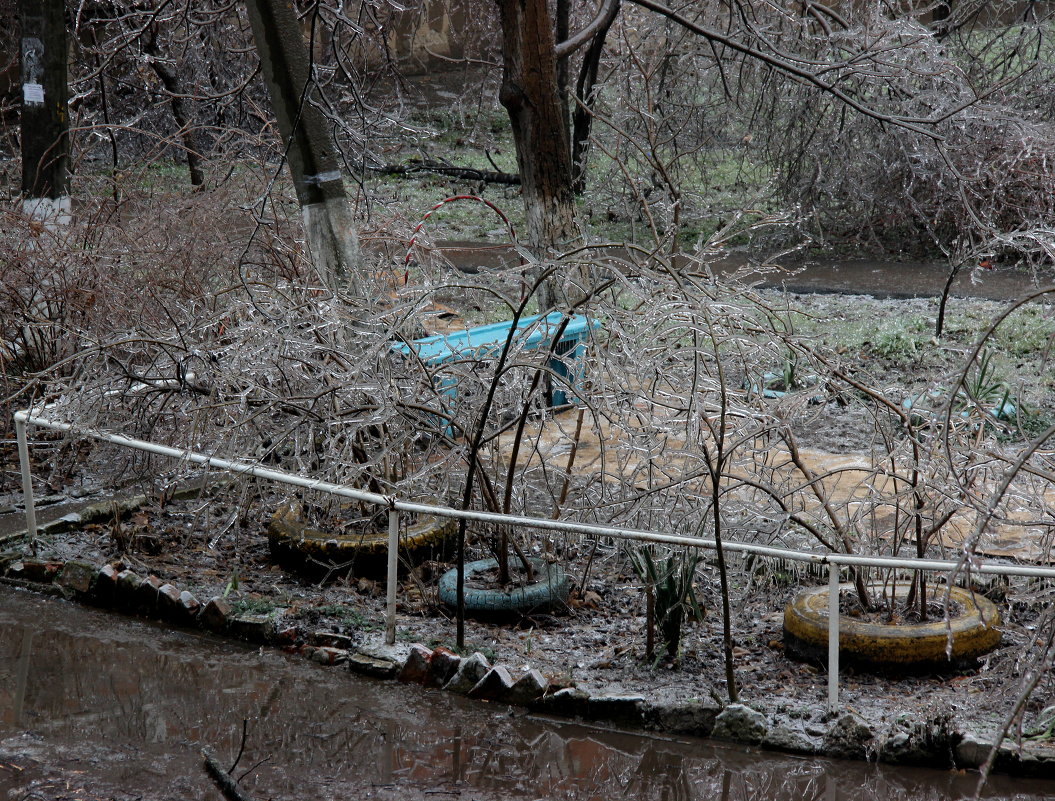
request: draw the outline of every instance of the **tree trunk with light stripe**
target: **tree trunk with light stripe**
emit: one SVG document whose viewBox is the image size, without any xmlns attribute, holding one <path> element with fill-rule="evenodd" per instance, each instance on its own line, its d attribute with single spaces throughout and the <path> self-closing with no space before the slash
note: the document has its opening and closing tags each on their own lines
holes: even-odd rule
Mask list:
<svg viewBox="0 0 1055 801">
<path fill-rule="evenodd" d="M 307 47 L 291 5 L 281 0 L 247 0 L 247 9 L 273 108 L 286 148 L 286 157 L 302 210 L 308 247 L 323 283 L 330 289 L 349 289 L 360 263 L 359 244 L 334 147 L 322 115 L 310 100 L 314 86 Z"/>
<path fill-rule="evenodd" d="M 575 208 L 567 127 L 558 92 L 553 21 L 546 0 L 496 0 L 501 17 L 504 71 L 500 99 L 509 116 L 515 141 L 525 209 L 527 244 L 541 262 L 567 248 L 580 237 L 575 221 Z M 541 309 L 545 310 L 576 302 L 581 292 L 558 292 L 555 280 L 543 286 L 539 300 Z"/>
</svg>

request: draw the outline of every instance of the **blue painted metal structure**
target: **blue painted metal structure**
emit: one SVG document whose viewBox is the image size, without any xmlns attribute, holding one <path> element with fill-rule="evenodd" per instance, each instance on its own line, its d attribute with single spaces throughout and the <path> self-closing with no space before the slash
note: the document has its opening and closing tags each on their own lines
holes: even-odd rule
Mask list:
<svg viewBox="0 0 1055 801">
<path fill-rule="evenodd" d="M 520 319 L 516 325 L 511 346 L 515 350 L 553 350 L 547 367 L 560 379 L 553 387 L 552 400 L 554 406 L 562 406 L 577 400 L 568 390 L 577 386 L 582 378 L 584 356 L 590 332 L 600 327 L 600 321 L 581 315 L 566 316 L 559 312 L 552 312 L 545 316 L 539 315 Z M 430 336 L 405 343 L 392 344 L 392 350 L 409 355 L 417 355 L 429 368 L 437 368 L 446 363 L 488 360 L 497 358 L 509 337 L 512 321 L 505 321 L 447 334 Z M 448 374 L 437 377 L 438 388 L 453 400 L 457 394 L 457 376 Z M 559 337 L 554 348 L 553 340 L 559 331 Z M 562 331 L 560 325 L 566 318 L 567 322 Z"/>
</svg>

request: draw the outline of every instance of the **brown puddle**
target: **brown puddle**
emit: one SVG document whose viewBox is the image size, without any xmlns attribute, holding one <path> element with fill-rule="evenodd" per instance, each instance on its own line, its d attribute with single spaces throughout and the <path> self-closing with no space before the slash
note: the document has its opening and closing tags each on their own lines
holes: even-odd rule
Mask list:
<svg viewBox="0 0 1055 801">
<path fill-rule="evenodd" d="M 0 587 L 0 797 L 60 799 L 220 799 L 202 768 L 201 747 L 213 747 L 226 767 L 239 749 L 244 721 L 249 736 L 235 775 L 257 766 L 243 781 L 243 790 L 253 799 L 621 799 L 914 799 L 953 799 L 971 794 L 975 776 L 788 756 L 702 740 L 651 737 L 531 717 L 522 711 L 469 702 L 449 694 L 359 678 L 336 668 L 323 668 L 268 650 L 257 650 L 193 633 L 171 632 L 158 626 Z M 1043 799 L 1055 792 L 1053 783 L 994 778 L 983 798 Z"/>
<path fill-rule="evenodd" d="M 746 254 L 733 252 L 707 262 L 716 274 L 726 276 L 739 275 L 743 280 L 763 287 L 783 289 L 793 293 L 838 293 L 870 295 L 881 298 L 939 297 L 949 276 L 949 266 L 941 262 L 868 258 L 789 258 L 768 264 L 765 270 L 756 270 Z M 973 297 L 1000 300 L 1016 299 L 1034 290 L 1037 286 L 1050 284 L 1052 276 L 1048 274 L 1034 276 L 1030 271 L 1009 265 L 977 270 L 974 264 L 962 268 L 954 278 L 950 294 L 954 297 Z M 449 240 L 436 243 L 436 250 L 462 272 L 473 273 L 511 267 L 517 264 L 519 256 L 511 246 L 501 241 L 493 243 Z M 597 251 L 601 260 L 607 254 L 625 258 L 626 250 L 615 245 Z"/>
</svg>

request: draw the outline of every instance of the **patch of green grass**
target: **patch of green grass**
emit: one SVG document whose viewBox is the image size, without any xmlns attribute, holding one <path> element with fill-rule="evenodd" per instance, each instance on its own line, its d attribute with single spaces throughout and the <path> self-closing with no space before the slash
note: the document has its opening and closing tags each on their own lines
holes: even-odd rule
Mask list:
<svg viewBox="0 0 1055 801">
<path fill-rule="evenodd" d="M 115 181 L 120 193 L 145 194 L 149 195 L 187 192 L 191 188 L 189 172 L 185 162 L 170 160 L 157 160 L 144 164 L 124 165 L 114 174 L 106 165 L 100 165 L 93 169 L 78 175 L 76 179 L 82 190 L 90 194 L 111 195 Z"/>
<path fill-rule="evenodd" d="M 1021 435 L 1024 439 L 1031 440 L 1039 436 L 1050 428 L 1055 422 L 1055 417 L 1049 414 L 1045 414 L 1033 409 L 1020 409 L 1017 421 Z"/>
<path fill-rule="evenodd" d="M 917 357 L 931 337 L 930 325 L 923 317 L 910 317 L 886 322 L 880 326 L 871 339 L 870 348 L 875 355 L 892 361 L 906 361 Z"/>
<path fill-rule="evenodd" d="M 344 625 L 364 631 L 370 631 L 378 628 L 379 624 L 364 617 L 357 609 L 345 604 L 329 604 L 315 607 L 305 607 L 297 612 L 296 617 L 321 617 L 332 618 Z"/>
<path fill-rule="evenodd" d="M 467 143 L 478 145 L 500 147 L 513 141 L 507 114 L 501 106 L 454 104 L 417 109 L 409 116 L 409 122 L 422 130 L 419 141 L 457 147 Z"/>
<path fill-rule="evenodd" d="M 484 204 L 469 200 L 460 200 L 446 204 L 429 214 L 433 206 L 446 198 L 460 194 L 472 194 L 486 199 L 502 210 L 519 235 L 525 230 L 522 200 L 517 195 L 517 188 L 478 184 L 436 174 L 418 173 L 407 177 L 382 175 L 373 177 L 365 192 L 371 199 L 371 209 L 375 219 L 380 220 L 388 217 L 403 218 L 410 228 L 430 214 L 419 237 L 424 243 L 445 239 L 478 240 L 502 244 L 508 243 L 510 238 L 505 224 L 495 212 Z M 466 160 L 453 155 L 449 161 L 459 166 L 475 166 L 490 169 L 487 165 L 468 165 Z"/>
<path fill-rule="evenodd" d="M 690 249 L 702 242 L 706 242 L 741 213 L 733 231 L 727 232 L 725 244 L 733 246 L 746 244 L 751 241 L 750 225 L 761 221 L 769 211 L 768 188 L 771 176 L 766 168 L 750 159 L 745 148 L 717 147 L 693 152 L 667 167 L 677 183 L 681 211 L 676 235 L 680 247 Z M 641 205 L 641 198 L 628 189 L 619 194 L 626 179 L 623 170 L 616 169 L 608 155 L 597 147 L 591 150 L 586 193 L 579 201 L 579 217 L 589 225 L 591 235 L 600 240 L 650 243 L 653 235 Z M 666 235 L 671 215 L 669 189 L 659 180 L 651 163 L 629 153 L 624 167 L 643 195 L 661 235 Z"/>
<path fill-rule="evenodd" d="M 265 615 L 273 613 L 278 606 L 272 599 L 264 598 L 239 598 L 232 601 L 231 605 L 232 609 L 236 615 Z"/>
<path fill-rule="evenodd" d="M 877 357 L 893 362 L 905 362 L 918 358 L 925 349 L 932 347 L 932 323 L 923 316 L 915 315 L 905 317 L 895 316 L 878 320 L 850 314 L 844 317 L 822 319 L 792 311 L 789 318 L 791 329 L 802 335 L 817 338 L 821 344 L 840 352 L 866 351 Z"/>
<path fill-rule="evenodd" d="M 995 342 L 1001 349 L 1014 356 L 1025 356 L 1047 352 L 1055 343 L 1055 311 L 1050 307 L 1028 306 L 1015 311 L 999 326 L 994 335 Z"/>
</svg>

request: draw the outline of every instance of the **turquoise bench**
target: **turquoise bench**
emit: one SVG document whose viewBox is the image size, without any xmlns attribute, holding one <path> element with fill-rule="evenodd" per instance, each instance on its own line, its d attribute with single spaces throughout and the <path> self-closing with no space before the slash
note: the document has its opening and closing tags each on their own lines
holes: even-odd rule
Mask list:
<svg viewBox="0 0 1055 801">
<path fill-rule="evenodd" d="M 571 315 L 553 348 L 553 341 L 565 316 L 559 312 L 552 312 L 545 316 L 539 315 L 520 319 L 516 325 L 512 348 L 523 350 L 552 350 L 548 365 L 549 369 L 563 380 L 556 382 L 552 392 L 552 406 L 562 406 L 577 400 L 567 389 L 578 386 L 582 379 L 585 353 L 590 332 L 600 327 L 600 321 L 581 315 Z M 406 343 L 394 343 L 391 349 L 409 356 L 415 355 L 431 368 L 437 368 L 446 363 L 487 360 L 497 358 L 509 335 L 512 321 L 505 321 L 448 334 L 429 336 Z M 437 385 L 441 392 L 453 400 L 457 395 L 457 376 L 449 374 L 437 377 Z"/>
</svg>

